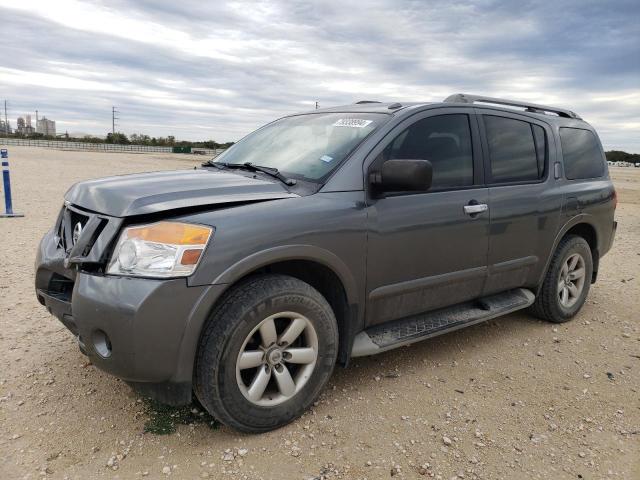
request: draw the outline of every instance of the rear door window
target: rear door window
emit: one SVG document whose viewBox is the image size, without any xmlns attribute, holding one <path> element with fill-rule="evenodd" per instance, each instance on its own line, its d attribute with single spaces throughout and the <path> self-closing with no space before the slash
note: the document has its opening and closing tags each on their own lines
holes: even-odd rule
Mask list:
<svg viewBox="0 0 640 480">
<path fill-rule="evenodd" d="M 489 154 L 491 179 L 492 183 L 500 183 L 530 181 L 536 181 L 543 178 L 545 172 L 546 144 L 544 129 L 528 122 L 509 118 L 490 115 L 483 115 Z"/>
<path fill-rule="evenodd" d="M 560 135 L 564 164 L 565 175 L 567 179 L 581 179 L 601 177 L 604 173 L 604 159 L 598 142 L 594 133 L 588 130 L 574 128 L 562 127 L 560 130 Z"/>
</svg>

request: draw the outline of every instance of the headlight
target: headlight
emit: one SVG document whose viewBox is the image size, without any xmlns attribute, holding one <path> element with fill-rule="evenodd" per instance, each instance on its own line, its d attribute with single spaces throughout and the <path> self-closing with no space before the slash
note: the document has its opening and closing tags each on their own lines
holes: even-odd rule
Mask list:
<svg viewBox="0 0 640 480">
<path fill-rule="evenodd" d="M 193 273 L 212 234 L 213 229 L 206 226 L 174 222 L 162 221 L 162 222 L 125 228 L 120 236 L 113 253 L 107 270 L 108 274 L 166 278 L 171 277 L 187 276 Z"/>
</svg>

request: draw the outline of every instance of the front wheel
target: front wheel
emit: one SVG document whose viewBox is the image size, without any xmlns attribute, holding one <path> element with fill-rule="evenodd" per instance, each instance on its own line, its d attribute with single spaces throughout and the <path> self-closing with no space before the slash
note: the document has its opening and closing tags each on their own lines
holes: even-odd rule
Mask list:
<svg viewBox="0 0 640 480">
<path fill-rule="evenodd" d="M 556 323 L 563 323 L 575 316 L 582 307 L 588 294 L 592 276 L 593 267 L 591 249 L 584 238 L 570 234 L 562 240 L 558 246 L 549 266 L 546 276 L 534 303 L 531 308 L 531 312 L 539 318 Z"/>
<path fill-rule="evenodd" d="M 338 347 L 338 331 L 334 314 L 326 299 L 314 288 L 298 279 L 282 275 L 264 275 L 245 282 L 229 292 L 214 311 L 203 333 L 199 347 L 195 375 L 195 393 L 199 400 L 212 415 L 223 423 L 239 430 L 249 432 L 261 432 L 280 427 L 302 414 L 317 397 L 330 377 L 336 360 Z"/>
</svg>

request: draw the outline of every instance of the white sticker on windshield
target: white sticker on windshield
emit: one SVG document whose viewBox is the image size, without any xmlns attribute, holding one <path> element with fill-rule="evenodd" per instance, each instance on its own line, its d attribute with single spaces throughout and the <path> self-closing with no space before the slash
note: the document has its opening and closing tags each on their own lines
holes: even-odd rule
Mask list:
<svg viewBox="0 0 640 480">
<path fill-rule="evenodd" d="M 359 128 L 363 128 L 367 126 L 372 123 L 372 120 L 359 119 L 355 118 L 346 118 L 344 119 L 340 119 L 335 122 L 332 126 L 337 127 L 346 127 Z"/>
<path fill-rule="evenodd" d="M 334 158 L 328 155 L 324 155 L 320 157 L 320 160 L 327 163 L 331 162 L 333 159 Z"/>
</svg>

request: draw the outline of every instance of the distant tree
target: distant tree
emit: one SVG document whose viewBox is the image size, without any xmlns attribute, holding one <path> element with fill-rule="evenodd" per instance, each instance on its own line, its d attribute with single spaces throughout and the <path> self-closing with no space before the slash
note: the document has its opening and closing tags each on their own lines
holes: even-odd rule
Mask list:
<svg viewBox="0 0 640 480">
<path fill-rule="evenodd" d="M 81 138 L 76 138 L 71 140 L 78 141 L 88 143 L 105 143 L 105 139 L 100 137 L 97 137 L 89 135 L 86 135 Z"/>
<path fill-rule="evenodd" d="M 130 142 L 126 135 L 125 134 L 120 132 L 116 132 L 115 134 L 111 133 L 108 133 L 106 138 L 105 143 L 112 144 L 129 144 Z"/>
<path fill-rule="evenodd" d="M 147 145 L 151 144 L 151 139 L 148 135 L 142 134 L 135 134 L 135 133 L 130 136 L 130 143 L 138 145 Z"/>
<path fill-rule="evenodd" d="M 211 149 L 215 149 L 219 148 L 219 144 L 213 140 L 207 140 L 209 141 L 201 142 L 202 147 Z"/>
</svg>

